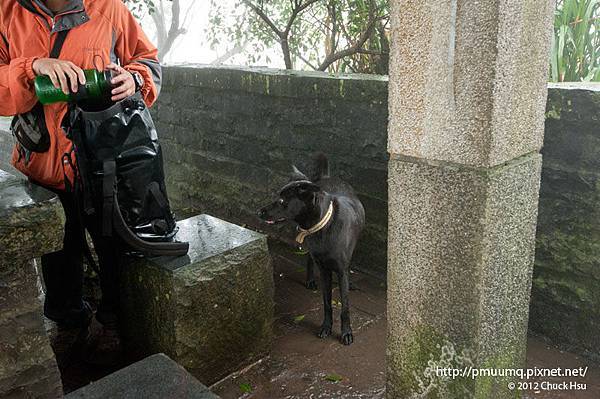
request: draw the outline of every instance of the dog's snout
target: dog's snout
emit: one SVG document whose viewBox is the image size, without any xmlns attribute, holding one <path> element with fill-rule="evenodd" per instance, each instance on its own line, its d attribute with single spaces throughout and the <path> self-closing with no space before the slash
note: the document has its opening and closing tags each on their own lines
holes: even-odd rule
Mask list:
<svg viewBox="0 0 600 399">
<path fill-rule="evenodd" d="M 264 218 L 266 214 L 266 210 L 263 208 L 262 208 L 258 210 L 257 215 L 260 218 Z"/>
</svg>

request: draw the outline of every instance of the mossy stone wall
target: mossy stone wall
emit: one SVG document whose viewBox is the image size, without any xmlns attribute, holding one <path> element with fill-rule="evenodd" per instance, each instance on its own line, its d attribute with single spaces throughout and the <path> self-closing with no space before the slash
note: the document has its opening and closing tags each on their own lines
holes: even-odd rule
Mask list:
<svg viewBox="0 0 600 399">
<path fill-rule="evenodd" d="M 600 359 L 600 84 L 562 84 L 550 86 L 547 107 L 542 176 L 536 245 L 536 251 L 530 311 L 530 329 L 564 345 L 568 349 Z"/>
</svg>

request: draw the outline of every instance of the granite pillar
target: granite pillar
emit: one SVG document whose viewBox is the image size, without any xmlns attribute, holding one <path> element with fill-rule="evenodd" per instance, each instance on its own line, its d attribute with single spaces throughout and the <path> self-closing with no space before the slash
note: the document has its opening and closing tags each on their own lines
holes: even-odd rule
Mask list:
<svg viewBox="0 0 600 399">
<path fill-rule="evenodd" d="M 390 120 L 388 133 L 389 169 L 388 304 L 387 398 L 431 397 L 436 398 L 502 398 L 520 396 L 508 386 L 516 378 L 500 377 L 444 376 L 442 369 L 497 368 L 516 368 L 524 365 L 540 175 L 546 88 L 553 2 L 494 0 L 479 2 L 456 0 L 394 0 L 392 4 L 392 52 L 389 89 Z"/>
</svg>

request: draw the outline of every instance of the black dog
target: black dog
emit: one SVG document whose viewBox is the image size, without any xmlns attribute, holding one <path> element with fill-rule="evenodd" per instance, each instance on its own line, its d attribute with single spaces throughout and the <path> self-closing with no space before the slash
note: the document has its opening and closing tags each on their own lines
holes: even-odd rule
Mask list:
<svg viewBox="0 0 600 399">
<path fill-rule="evenodd" d="M 310 252 L 310 256 L 319 268 L 324 305 L 324 319 L 318 336 L 322 338 L 329 336 L 332 332 L 332 272 L 337 272 L 342 302 L 341 323 L 341 342 L 347 346 L 353 342 L 349 311 L 349 294 L 350 284 L 349 279 L 351 258 L 359 236 L 365 224 L 365 214 L 363 206 L 350 186 L 339 179 L 329 177 L 328 159 L 322 154 L 318 154 L 314 157 L 315 171 L 310 179 L 295 167 L 291 181 L 282 188 L 277 201 L 262 208 L 258 213 L 260 218 L 271 224 L 289 220 L 297 223 L 299 232 L 296 241 Z M 309 285 L 312 270 L 308 270 Z"/>
</svg>

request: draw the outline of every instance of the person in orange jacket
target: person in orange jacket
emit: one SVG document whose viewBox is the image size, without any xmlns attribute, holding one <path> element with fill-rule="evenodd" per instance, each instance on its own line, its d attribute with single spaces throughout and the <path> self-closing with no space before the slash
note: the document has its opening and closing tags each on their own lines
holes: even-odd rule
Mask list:
<svg viewBox="0 0 600 399">
<path fill-rule="evenodd" d="M 110 69 L 114 73 L 112 100 L 118 101 L 139 92 L 149 107 L 154 103 L 160 91 L 161 71 L 156 50 L 121 0 L 1 0 L 0 5 L 0 116 L 12 116 L 29 112 L 37 103 L 34 87 L 35 76 L 48 75 L 55 86 L 64 92 L 77 91 L 78 85 L 86 83 L 82 69 Z M 84 239 L 84 226 L 90 231 L 99 260 L 102 299 L 95 316 L 104 326 L 105 335 L 112 339 L 114 349 L 119 350 L 117 314 L 119 306 L 118 279 L 119 243 L 100 235 L 98 221 L 79 216 L 76 196 L 67 190 L 73 183 L 75 171 L 63 162 L 65 154 L 72 154 L 72 144 L 61 128 L 61 123 L 67 112 L 67 103 L 57 103 L 43 106 L 43 116 L 50 141 L 49 148 L 43 152 L 30 152 L 17 142 L 13 151 L 12 164 L 33 182 L 57 193 L 66 215 L 63 250 L 42 257 L 43 274 L 46 285 L 45 315 L 65 327 L 87 328 L 92 318 L 91 308 L 82 298 Z M 50 53 L 61 31 L 69 30 L 58 58 L 50 58 Z"/>
</svg>

